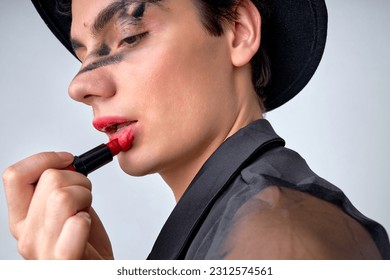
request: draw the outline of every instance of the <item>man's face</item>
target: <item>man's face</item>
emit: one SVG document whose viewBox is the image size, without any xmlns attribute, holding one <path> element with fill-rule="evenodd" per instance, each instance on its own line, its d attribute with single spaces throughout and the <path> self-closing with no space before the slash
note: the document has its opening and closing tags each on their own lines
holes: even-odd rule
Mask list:
<svg viewBox="0 0 390 280">
<path fill-rule="evenodd" d="M 143 1 L 125 1 L 101 0 L 97 1 L 81 0 L 72 0 L 72 25 L 71 36 L 75 51 L 82 63 L 81 68 L 69 87 L 69 95 L 76 100 L 92 106 L 96 125 L 101 129 L 107 125 L 106 132 L 111 135 L 119 127 L 114 125 L 124 123 L 120 127 L 130 125 L 135 133 L 135 138 L 132 149 L 119 155 L 119 160 L 123 171 L 133 175 L 142 175 L 155 172 L 163 174 L 175 170 L 192 168 L 196 165 L 202 164 L 227 136 L 237 112 L 232 77 L 233 68 L 229 52 L 229 36 L 211 37 L 202 25 L 199 14 L 191 0 L 179 0 Z"/>
</svg>

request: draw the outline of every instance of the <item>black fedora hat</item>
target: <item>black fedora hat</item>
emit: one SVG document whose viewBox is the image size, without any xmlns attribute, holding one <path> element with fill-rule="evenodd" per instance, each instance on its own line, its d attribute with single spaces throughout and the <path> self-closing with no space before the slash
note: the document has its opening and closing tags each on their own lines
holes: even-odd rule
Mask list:
<svg viewBox="0 0 390 280">
<path fill-rule="evenodd" d="M 265 90 L 266 99 L 265 102 L 266 111 L 272 110 L 282 105 L 291 99 L 301 91 L 306 85 L 314 74 L 319 64 L 323 54 L 327 35 L 327 12 L 324 0 L 262 0 L 253 2 L 262 2 L 267 12 L 267 18 L 264 29 L 263 27 L 262 42 L 270 59 L 272 80 Z M 70 17 L 58 12 L 56 0 L 31 0 L 42 18 L 53 33 L 70 52 L 74 54 L 70 40 L 70 29 L 71 21 Z"/>
</svg>

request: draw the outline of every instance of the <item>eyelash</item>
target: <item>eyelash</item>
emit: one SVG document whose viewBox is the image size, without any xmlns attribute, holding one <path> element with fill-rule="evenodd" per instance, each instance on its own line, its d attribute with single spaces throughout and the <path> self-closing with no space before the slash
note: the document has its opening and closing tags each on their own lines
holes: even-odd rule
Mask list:
<svg viewBox="0 0 390 280">
<path fill-rule="evenodd" d="M 142 39 L 148 35 L 148 32 L 144 32 L 139 34 L 127 37 L 122 40 L 120 45 L 126 44 L 132 47 L 138 44 Z"/>
</svg>

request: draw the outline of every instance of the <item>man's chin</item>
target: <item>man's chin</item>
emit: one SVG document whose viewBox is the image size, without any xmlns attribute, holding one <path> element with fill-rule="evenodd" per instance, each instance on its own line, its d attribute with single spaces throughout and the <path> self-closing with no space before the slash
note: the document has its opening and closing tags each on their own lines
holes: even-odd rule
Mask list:
<svg viewBox="0 0 390 280">
<path fill-rule="evenodd" d="M 127 161 L 124 157 L 118 157 L 118 160 L 120 167 L 124 173 L 128 174 L 128 175 L 136 177 L 140 177 L 156 173 L 149 169 L 141 165 L 143 164 L 138 164 L 133 162 L 131 163 Z"/>
</svg>

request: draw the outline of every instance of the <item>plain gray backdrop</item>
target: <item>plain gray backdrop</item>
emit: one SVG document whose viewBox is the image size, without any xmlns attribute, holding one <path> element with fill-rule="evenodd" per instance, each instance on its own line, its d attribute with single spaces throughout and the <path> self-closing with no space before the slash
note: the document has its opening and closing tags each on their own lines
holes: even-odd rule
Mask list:
<svg viewBox="0 0 390 280">
<path fill-rule="evenodd" d="M 286 105 L 267 114 L 277 133 L 285 139 L 288 147 L 297 151 L 304 157 L 315 172 L 342 189 L 358 209 L 366 215 L 376 220 L 390 230 L 390 189 L 389 146 L 390 97 L 388 92 L 390 56 L 388 48 L 390 41 L 390 0 L 328 0 L 329 23 L 328 42 L 322 62 L 314 78 L 300 94 Z M 99 144 L 107 141 L 106 137 L 92 128 L 92 113 L 91 109 L 70 99 L 67 94 L 67 86 L 80 65 L 55 38 L 45 26 L 29 1 L 13 0 L 0 0 L 0 106 L 1 146 L 0 171 L 4 170 L 11 164 L 37 152 L 46 151 L 68 151 L 79 154 Z M 110 236 L 117 259 L 145 259 L 160 229 L 174 206 L 174 199 L 170 190 L 157 174 L 141 178 L 129 177 L 121 171 L 116 161 L 89 176 L 93 183 L 94 207 L 99 214 Z M 3 187 L 0 191 L 0 259 L 21 259 L 7 225 L 7 210 Z"/>
</svg>

